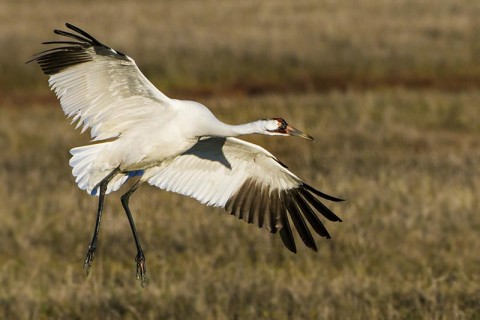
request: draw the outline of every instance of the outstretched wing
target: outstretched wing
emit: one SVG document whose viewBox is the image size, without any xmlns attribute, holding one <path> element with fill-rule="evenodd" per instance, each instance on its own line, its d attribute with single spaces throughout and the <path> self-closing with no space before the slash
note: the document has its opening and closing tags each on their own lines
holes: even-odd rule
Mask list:
<svg viewBox="0 0 480 320">
<path fill-rule="evenodd" d="M 209 138 L 200 141 L 192 148 L 183 154 L 146 171 L 143 179 L 160 188 L 195 198 L 206 205 L 222 207 L 232 215 L 275 233 L 279 230 L 282 239 L 286 247 L 293 252 L 297 252 L 288 217 L 289 216 L 305 245 L 316 251 L 316 245 L 306 222 L 321 236 L 330 238 L 329 234 L 315 212 L 318 212 L 331 221 L 342 221 L 336 215 L 317 199 L 317 196 L 332 201 L 342 201 L 342 200 L 320 192 L 306 184 L 278 161 L 271 153 L 256 145 L 234 138 Z"/>
<path fill-rule="evenodd" d="M 61 45 L 35 55 L 31 61 L 36 61 L 41 67 L 44 73 L 50 76 L 49 83 L 56 94 L 66 115 L 73 118 L 73 122 L 78 121 L 77 128 L 83 126 L 82 132 L 91 127 L 91 135 L 96 141 L 115 137 L 128 130 L 137 123 L 156 116 L 161 116 L 163 110 L 168 107 L 169 98 L 159 91 L 139 70 L 133 59 L 103 44 L 84 31 L 68 23 L 65 25 L 76 33 L 58 30 L 54 30 L 55 33 L 75 40 L 46 41 L 42 44 Z"/>
</svg>

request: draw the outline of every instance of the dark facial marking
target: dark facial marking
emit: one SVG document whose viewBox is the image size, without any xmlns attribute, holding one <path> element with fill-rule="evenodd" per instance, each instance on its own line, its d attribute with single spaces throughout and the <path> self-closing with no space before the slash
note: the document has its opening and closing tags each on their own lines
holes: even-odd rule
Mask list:
<svg viewBox="0 0 480 320">
<path fill-rule="evenodd" d="M 286 133 L 286 129 L 288 124 L 287 123 L 283 118 L 273 118 L 271 119 L 277 120 L 278 124 L 278 129 L 274 131 L 276 132 L 281 133 Z"/>
</svg>

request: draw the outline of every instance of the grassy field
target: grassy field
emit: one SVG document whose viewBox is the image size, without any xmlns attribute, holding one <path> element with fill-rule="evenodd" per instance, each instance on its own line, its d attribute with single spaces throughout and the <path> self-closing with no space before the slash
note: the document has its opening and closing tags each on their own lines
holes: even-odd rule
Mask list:
<svg viewBox="0 0 480 320">
<path fill-rule="evenodd" d="M 480 4 L 472 1 L 313 1 L 147 1 L 48 1 L 7 0 L 0 2 L 0 212 L 0 319 L 19 319 L 480 319 L 480 197 L 480 120 L 477 109 L 480 104 Z M 145 186 L 132 197 L 131 206 L 147 257 L 148 277 L 144 290 L 135 279 L 135 246 L 117 193 L 108 196 L 97 254 L 89 278 L 84 276 L 83 261 L 94 225 L 97 200 L 77 188 L 68 165 L 69 149 L 90 141 L 68 124 L 37 65 L 23 63 L 41 49 L 40 42 L 57 38 L 50 31 L 68 21 L 81 26 L 108 44 L 134 57 L 146 75 L 170 97 L 192 97 L 210 107 L 221 120 L 234 124 L 267 117 L 281 117 L 316 138 L 314 143 L 292 138 L 250 136 L 245 138 L 266 147 L 300 177 L 324 192 L 348 199 L 343 203 L 328 204 L 345 222 L 325 224 L 334 239 L 317 239 L 318 254 L 301 247 L 297 256 L 285 250 L 279 238 L 227 215 L 221 209 L 207 208 L 191 199 Z"/>
<path fill-rule="evenodd" d="M 302 177 L 324 191 L 347 198 L 347 202 L 331 206 L 346 222 L 326 224 L 333 236 L 332 240 L 318 239 L 319 252 L 315 254 L 302 247 L 296 256 L 284 249 L 279 238 L 226 215 L 219 209 L 205 208 L 193 200 L 146 187 L 132 198 L 132 206 L 146 251 L 148 264 L 148 283 L 143 290 L 135 279 L 135 247 L 117 194 L 108 197 L 99 251 L 90 276 L 85 279 L 82 263 L 93 227 L 96 199 L 78 190 L 70 174 L 67 149 L 87 141 L 70 127 L 57 108 L 0 109 L 0 164 L 3 169 L 0 186 L 2 232 L 0 254 L 0 318 L 60 318 L 241 319 L 464 319 L 477 318 L 480 304 L 480 281 L 478 191 L 480 184 L 478 161 L 480 157 L 478 120 L 475 105 L 480 104 L 480 94 L 475 92 L 449 93 L 389 90 L 384 92 L 338 93 L 299 95 L 268 95 L 255 98 L 205 100 L 224 121 L 243 121 L 267 115 L 283 115 L 291 122 L 317 138 L 315 144 L 287 138 L 253 137 L 249 139 L 267 147 Z"/>
<path fill-rule="evenodd" d="M 436 87 L 444 89 L 457 89 L 461 87 L 478 87 L 480 83 L 480 2 L 467 0 L 385 1 L 370 0 L 364 1 L 271 0 L 223 1 L 141 1 L 117 0 L 113 6 L 110 1 L 60 1 L 3 0 L 0 4 L 0 89 L 29 88 L 44 88 L 44 79 L 37 69 L 23 63 L 41 49 L 40 42 L 58 38 L 51 31 L 56 28 L 62 28 L 65 22 L 70 22 L 86 29 L 101 40 L 134 58 L 150 79 L 169 92 L 185 95 L 247 93 L 324 90 L 335 88 L 362 88 L 398 85 L 409 87 Z"/>
</svg>

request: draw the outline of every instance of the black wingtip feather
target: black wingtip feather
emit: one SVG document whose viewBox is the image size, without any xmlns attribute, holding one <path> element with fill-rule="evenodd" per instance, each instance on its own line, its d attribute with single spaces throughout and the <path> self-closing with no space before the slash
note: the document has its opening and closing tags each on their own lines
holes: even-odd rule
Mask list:
<svg viewBox="0 0 480 320">
<path fill-rule="evenodd" d="M 40 44 L 44 44 L 46 45 L 51 44 L 65 44 L 72 45 L 85 46 L 85 43 L 81 42 L 73 41 L 68 41 L 64 40 L 66 41 L 45 41 Z"/>
<path fill-rule="evenodd" d="M 320 197 L 325 198 L 323 199 L 329 200 L 335 202 L 341 202 L 346 200 L 344 199 L 338 198 L 327 194 L 319 191 L 319 190 L 316 189 L 305 183 L 303 183 L 302 186 L 311 192 L 315 194 Z"/>
<path fill-rule="evenodd" d="M 54 32 L 55 34 L 67 37 L 72 38 L 85 43 L 89 43 L 93 45 L 92 41 L 91 41 L 88 39 L 80 36 L 76 34 L 61 30 L 57 29 L 55 29 Z"/>
<path fill-rule="evenodd" d="M 285 247 L 290 251 L 295 254 L 297 253 L 296 245 L 295 244 L 292 233 L 291 232 L 290 227 L 288 224 L 288 229 L 285 225 L 279 232 L 280 236 Z"/>
<path fill-rule="evenodd" d="M 294 253 L 297 253 L 297 251 L 294 239 L 291 228 L 289 223 L 287 214 L 286 209 L 284 206 L 280 206 L 278 210 L 281 210 L 280 215 L 280 219 L 283 227 L 279 231 L 282 241 L 287 249 Z"/>
<path fill-rule="evenodd" d="M 294 198 L 294 202 L 296 202 L 306 218 L 309 223 L 318 235 L 326 238 L 330 238 L 328 231 L 318 217 L 313 211 L 296 189 L 291 193 Z"/>
<path fill-rule="evenodd" d="M 302 183 L 290 189 L 270 189 L 271 187 L 261 181 L 251 178 L 247 178 L 236 192 L 230 196 L 224 207 L 226 211 L 240 219 L 242 219 L 248 223 L 254 223 L 259 227 L 263 227 L 267 229 L 272 233 L 279 232 L 282 241 L 286 248 L 293 253 L 297 253 L 297 249 L 294 236 L 292 232 L 295 229 L 306 246 L 314 251 L 318 251 L 317 246 L 311 232 L 310 227 L 319 235 L 328 239 L 332 238 L 326 228 L 320 219 L 320 214 L 330 221 L 343 221 L 318 199 L 315 196 L 323 197 L 330 200 L 342 200 L 337 198 L 324 194 L 307 185 Z"/>
<path fill-rule="evenodd" d="M 92 43 L 93 44 L 97 46 L 106 46 L 100 42 L 95 38 L 85 31 L 67 22 L 65 25 L 68 28 L 82 35 L 86 38 L 90 40 Z"/>
<path fill-rule="evenodd" d="M 318 251 L 317 250 L 316 244 L 313 237 L 310 232 L 303 218 L 301 213 L 299 211 L 297 205 L 293 202 L 291 196 L 286 192 L 282 192 L 282 201 L 284 205 L 287 209 L 293 222 L 296 229 L 302 240 L 306 246 L 314 251 Z"/>
<path fill-rule="evenodd" d="M 115 59 L 128 60 L 126 55 L 107 46 L 101 43 L 88 33 L 81 29 L 69 23 L 65 23 L 66 27 L 74 31 L 76 33 L 55 29 L 53 33 L 76 40 L 74 41 L 60 40 L 43 42 L 43 44 L 52 44 L 65 45 L 55 48 L 49 49 L 34 55 L 33 59 L 26 62 L 27 63 L 34 61 L 38 62 L 45 74 L 52 75 L 60 72 L 67 68 L 86 62 L 92 61 L 95 54 L 105 56 L 113 56 Z M 88 49 L 93 47 L 94 52 Z"/>
<path fill-rule="evenodd" d="M 301 188 L 299 190 L 301 195 L 303 196 L 305 200 L 309 203 L 319 212 L 326 218 L 331 221 L 341 222 L 342 220 L 329 209 L 321 202 L 317 199 L 305 189 Z"/>
</svg>

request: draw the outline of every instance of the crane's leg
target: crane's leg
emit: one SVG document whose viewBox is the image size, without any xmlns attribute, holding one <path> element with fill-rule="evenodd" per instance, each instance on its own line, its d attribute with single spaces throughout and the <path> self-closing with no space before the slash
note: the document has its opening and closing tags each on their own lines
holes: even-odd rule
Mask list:
<svg viewBox="0 0 480 320">
<path fill-rule="evenodd" d="M 84 268 L 86 272 L 87 276 L 88 276 L 90 268 L 94 259 L 94 255 L 96 250 L 98 237 L 100 226 L 101 218 L 103 210 L 104 200 L 108 184 L 112 179 L 119 171 L 117 167 L 99 183 L 94 189 L 98 187 L 100 188 L 98 208 L 97 212 L 96 223 L 93 236 L 90 244 L 88 248 L 87 254 L 84 263 Z"/>
<path fill-rule="evenodd" d="M 123 206 L 129 222 L 135 242 L 137 250 L 137 254 L 135 260 L 137 265 L 136 276 L 141 282 L 142 288 L 145 284 L 146 272 L 146 262 L 145 258 L 139 239 L 136 229 L 134 221 L 129 208 L 129 199 L 132 194 L 137 190 L 141 182 L 137 181 L 126 193 L 122 195 L 121 200 Z"/>
</svg>

